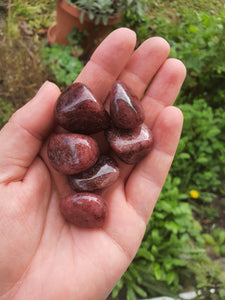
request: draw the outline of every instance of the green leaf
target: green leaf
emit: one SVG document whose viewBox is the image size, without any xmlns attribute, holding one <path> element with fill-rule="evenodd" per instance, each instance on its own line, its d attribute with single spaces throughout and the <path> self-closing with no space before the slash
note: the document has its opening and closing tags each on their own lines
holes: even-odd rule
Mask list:
<svg viewBox="0 0 225 300">
<path fill-rule="evenodd" d="M 79 18 L 81 23 L 83 24 L 84 20 L 84 18 L 85 10 L 82 10 L 80 14 L 80 18 Z"/>
<path fill-rule="evenodd" d="M 215 245 L 217 246 L 213 246 L 215 247 L 213 248 L 216 256 L 219 257 L 220 255 L 220 246 L 219 245 Z"/>
<path fill-rule="evenodd" d="M 138 284 L 141 284 L 142 283 L 142 279 L 141 274 L 140 276 L 138 269 L 134 266 L 136 265 L 131 264 L 129 268 L 129 273 L 130 273 L 132 277 L 136 279 Z"/>
<path fill-rule="evenodd" d="M 174 233 L 175 234 L 177 234 L 179 229 L 179 227 L 175 222 L 171 221 L 167 222 L 165 222 L 165 228 Z"/>
<path fill-rule="evenodd" d="M 118 295 L 124 284 L 122 277 L 117 283 L 112 292 L 112 298 L 116 298 Z"/>
<path fill-rule="evenodd" d="M 203 164 L 209 163 L 208 162 L 208 158 L 204 157 L 199 157 L 196 161 L 196 163 Z"/>
<path fill-rule="evenodd" d="M 95 19 L 95 24 L 98 25 L 100 23 L 101 19 L 101 15 L 97 15 L 97 17 Z"/>
<path fill-rule="evenodd" d="M 189 31 L 195 33 L 196 35 L 197 31 L 196 26 L 192 25 L 189 26 Z"/>
<path fill-rule="evenodd" d="M 215 228 L 217 229 L 214 229 L 213 234 L 217 243 L 220 245 L 222 245 L 224 243 L 225 239 L 225 231 L 219 228 Z"/>
<path fill-rule="evenodd" d="M 210 246 L 214 246 L 216 243 L 213 237 L 210 235 L 206 233 L 201 235 L 203 236 L 203 237 L 206 243 L 210 245 Z"/>
<path fill-rule="evenodd" d="M 156 227 L 155 229 L 153 229 L 151 233 L 152 241 L 153 243 L 157 245 L 158 244 L 162 241 L 162 237 L 160 236 L 159 231 Z"/>
<path fill-rule="evenodd" d="M 223 245 L 220 247 L 220 251 L 223 256 L 225 256 L 225 245 Z"/>
<path fill-rule="evenodd" d="M 104 26 L 105 25 L 107 25 L 108 21 L 108 16 L 106 15 L 105 14 L 102 18 Z"/>
<path fill-rule="evenodd" d="M 136 294 L 135 293 L 133 289 L 129 286 L 127 289 L 127 300 L 137 300 Z"/>
<path fill-rule="evenodd" d="M 133 286 L 132 286 L 135 292 L 140 296 L 144 298 L 147 297 L 147 294 L 141 287 L 134 284 Z"/>
<path fill-rule="evenodd" d="M 145 248 L 139 248 L 139 249 L 136 256 L 138 259 L 138 257 L 142 257 L 151 262 L 154 261 L 154 257 L 150 251 L 149 251 Z"/>
<path fill-rule="evenodd" d="M 95 16 L 93 12 L 94 11 L 89 10 L 88 12 L 88 16 L 90 20 L 94 20 Z"/>
<path fill-rule="evenodd" d="M 163 261 L 163 265 L 166 271 L 167 271 L 171 270 L 172 266 L 172 259 L 170 258 L 171 259 L 166 259 Z"/>
<path fill-rule="evenodd" d="M 179 155 L 179 159 L 182 159 L 180 160 L 185 159 L 190 159 L 191 157 L 189 153 L 180 153 Z"/>
<path fill-rule="evenodd" d="M 167 273 L 166 276 L 166 280 L 169 286 L 170 285 L 171 285 L 175 278 L 175 274 L 176 275 L 174 271 Z"/>
<path fill-rule="evenodd" d="M 155 256 L 159 255 L 158 254 L 158 249 L 154 244 L 151 249 L 152 254 Z"/>
<path fill-rule="evenodd" d="M 161 267 L 158 263 L 154 263 L 152 266 L 154 271 L 155 276 L 157 280 L 162 280 L 163 278 L 163 273 L 161 269 Z"/>
</svg>

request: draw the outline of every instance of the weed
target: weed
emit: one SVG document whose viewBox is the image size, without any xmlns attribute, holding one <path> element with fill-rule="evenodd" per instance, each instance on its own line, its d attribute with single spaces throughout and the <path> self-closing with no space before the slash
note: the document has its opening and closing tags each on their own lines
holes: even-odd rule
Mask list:
<svg viewBox="0 0 225 300">
<path fill-rule="evenodd" d="M 74 48 L 73 46 L 67 46 L 56 44 L 50 45 L 52 46 L 42 48 L 40 53 L 42 57 L 45 64 L 49 66 L 53 74 L 55 75 L 58 85 L 63 86 L 67 86 L 71 84 L 79 74 L 82 70 L 83 66 L 79 59 L 76 57 L 72 55 Z"/>
<path fill-rule="evenodd" d="M 184 116 L 184 123 L 182 135 L 171 171 L 173 175 L 182 178 L 182 184 L 183 190 L 189 190 L 193 189 L 200 192 L 199 198 L 204 202 L 211 202 L 216 193 L 224 194 L 225 192 L 222 182 L 225 169 L 225 151 L 224 147 L 225 139 L 222 133 L 225 129 L 225 114 L 222 108 L 214 110 L 202 99 L 194 100 L 193 105 L 189 104 L 180 104 L 179 107 L 183 112 Z"/>
<path fill-rule="evenodd" d="M 163 291 L 168 295 L 174 296 L 181 289 L 181 281 L 188 276 L 188 272 L 184 271 L 191 260 L 193 254 L 205 252 L 199 248 L 203 243 L 203 239 L 201 236 L 201 227 L 199 223 L 193 219 L 191 205 L 180 200 L 185 196 L 178 190 L 182 180 L 178 178 L 173 178 L 169 175 L 167 179 L 147 228 L 142 244 L 133 262 L 116 287 L 112 295 L 115 298 L 125 285 L 127 289 L 127 299 L 136 299 L 139 297 L 146 297 L 146 290 L 148 296 L 152 296 L 163 295 Z M 197 243 L 199 247 L 193 246 Z"/>
<path fill-rule="evenodd" d="M 214 254 L 216 257 L 225 256 L 225 230 L 224 230 L 220 228 L 212 228 L 211 230 L 211 234 L 205 233 L 202 235 L 205 242 L 205 247 L 209 247 L 213 248 Z"/>
</svg>

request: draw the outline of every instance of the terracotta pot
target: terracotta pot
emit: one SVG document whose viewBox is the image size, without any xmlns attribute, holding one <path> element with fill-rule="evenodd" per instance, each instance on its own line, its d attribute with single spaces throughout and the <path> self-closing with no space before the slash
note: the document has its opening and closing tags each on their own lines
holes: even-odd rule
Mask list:
<svg viewBox="0 0 225 300">
<path fill-rule="evenodd" d="M 79 18 L 80 18 L 81 10 L 76 6 L 72 4 L 67 4 L 67 0 L 62 0 L 56 4 L 56 11 L 57 15 L 56 19 L 57 23 L 49 28 L 47 35 L 48 40 L 51 44 L 56 42 L 60 44 L 68 45 L 69 43 L 66 37 L 68 35 L 71 33 L 74 27 L 81 31 L 85 34 L 85 40 L 83 45 L 85 52 L 89 52 L 95 48 L 100 41 L 105 38 L 112 28 L 112 26 L 120 22 L 121 20 L 121 16 L 122 15 L 118 14 L 114 16 L 110 16 L 107 25 L 102 24 L 96 25 L 94 24 L 94 20 L 90 20 L 87 13 L 84 14 L 84 19 L 82 24 Z"/>
</svg>

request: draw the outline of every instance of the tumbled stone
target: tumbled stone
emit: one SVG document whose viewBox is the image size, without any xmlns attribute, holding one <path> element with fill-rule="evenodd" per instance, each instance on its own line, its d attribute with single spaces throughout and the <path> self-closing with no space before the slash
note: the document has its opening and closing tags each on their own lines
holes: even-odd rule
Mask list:
<svg viewBox="0 0 225 300">
<path fill-rule="evenodd" d="M 104 199 L 100 196 L 95 194 L 89 193 L 77 193 L 68 196 L 62 199 L 60 203 L 60 210 L 65 220 L 74 225 L 78 227 L 89 228 L 98 228 L 102 227 L 104 223 L 108 213 L 107 209 L 107 205 Z"/>
<path fill-rule="evenodd" d="M 52 166 L 58 171 L 64 174 L 72 174 L 79 173 L 91 167 L 97 160 L 99 156 L 99 150 L 97 142 L 91 137 L 79 134 L 68 133 L 64 134 L 54 134 L 49 138 L 47 150 L 48 156 Z"/>
<path fill-rule="evenodd" d="M 64 90 L 59 97 L 56 104 L 54 113 L 56 122 L 61 126 L 66 129 L 72 132 L 86 134 L 90 134 L 98 132 L 108 128 L 109 124 L 109 117 L 102 104 L 102 103 L 95 98 L 92 93 L 84 84 L 78 82 L 71 85 Z"/>
<path fill-rule="evenodd" d="M 140 125 L 144 120 L 144 112 L 141 103 L 137 97 L 131 89 L 124 83 L 120 81 L 116 81 L 113 85 L 108 97 L 108 101 L 110 102 L 110 116 L 113 123 L 116 127 L 124 129 L 132 129 Z"/>
<path fill-rule="evenodd" d="M 136 164 L 147 155 L 150 151 L 153 145 L 153 136 L 151 130 L 144 123 L 137 127 L 138 128 L 128 130 L 124 130 L 114 127 L 106 131 L 106 136 L 109 143 L 112 149 L 121 160 L 128 164 Z"/>
<path fill-rule="evenodd" d="M 73 175 L 68 176 L 68 181 L 72 189 L 78 192 L 85 191 L 91 192 L 96 190 L 103 189 L 110 186 L 111 185 L 118 179 L 119 173 L 119 169 L 117 164 L 114 159 L 109 156 L 103 155 L 102 154 L 99 159 L 92 167 L 85 171 L 81 173 Z"/>
</svg>

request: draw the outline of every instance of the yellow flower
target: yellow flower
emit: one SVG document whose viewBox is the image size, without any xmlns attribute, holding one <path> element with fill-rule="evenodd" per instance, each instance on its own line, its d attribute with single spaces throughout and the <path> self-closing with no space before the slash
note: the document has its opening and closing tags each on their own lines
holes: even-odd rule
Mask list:
<svg viewBox="0 0 225 300">
<path fill-rule="evenodd" d="M 191 190 L 189 193 L 191 197 L 195 199 L 199 198 L 199 192 L 195 190 Z"/>
</svg>

